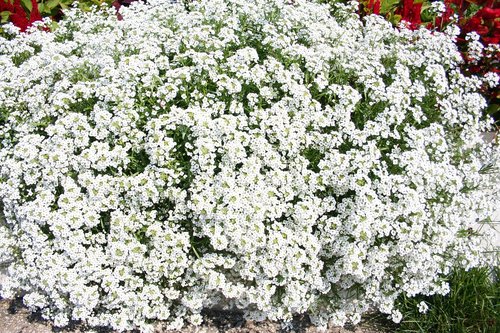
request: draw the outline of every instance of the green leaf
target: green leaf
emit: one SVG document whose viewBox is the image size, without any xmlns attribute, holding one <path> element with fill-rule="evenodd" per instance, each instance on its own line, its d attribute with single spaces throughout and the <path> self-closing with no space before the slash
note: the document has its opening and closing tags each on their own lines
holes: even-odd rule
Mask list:
<svg viewBox="0 0 500 333">
<path fill-rule="evenodd" d="M 9 19 L 10 13 L 9 11 L 2 11 L 4 12 L 0 12 L 0 23 L 7 23 Z"/>
<path fill-rule="evenodd" d="M 48 10 L 51 10 L 61 5 L 61 1 L 59 0 L 50 0 L 45 3 L 45 6 L 47 6 Z"/>
<path fill-rule="evenodd" d="M 432 22 L 435 17 L 435 14 L 430 10 L 426 9 L 422 9 L 421 16 L 421 17 L 422 22 Z"/>
<path fill-rule="evenodd" d="M 32 5 L 31 0 L 21 0 L 21 5 L 22 3 L 23 9 L 24 7 L 26 11 L 27 9 L 27 12 L 31 12 L 32 8 Z"/>
<path fill-rule="evenodd" d="M 57 22 L 55 21 L 51 21 L 50 28 L 51 32 L 52 31 L 56 30 L 59 26 Z"/>
<path fill-rule="evenodd" d="M 401 22 L 402 17 L 401 15 L 393 14 L 394 15 L 389 15 L 387 19 L 393 24 L 395 25 L 399 24 L 400 20 Z"/>
<path fill-rule="evenodd" d="M 385 14 L 390 12 L 394 9 L 400 4 L 400 0 L 384 0 L 386 1 L 381 1 L 381 6 L 380 10 L 381 14 Z"/>
<path fill-rule="evenodd" d="M 59 0 L 59 5 L 61 8 L 62 9 L 68 9 L 73 2 L 73 0 Z"/>
</svg>

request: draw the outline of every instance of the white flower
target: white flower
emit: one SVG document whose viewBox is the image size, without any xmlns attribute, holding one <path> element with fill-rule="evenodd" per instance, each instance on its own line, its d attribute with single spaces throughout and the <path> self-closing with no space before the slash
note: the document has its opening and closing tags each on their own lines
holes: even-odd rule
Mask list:
<svg viewBox="0 0 500 333">
<path fill-rule="evenodd" d="M 446 6 L 444 2 L 440 1 L 435 1 L 431 3 L 431 7 L 430 8 L 433 13 L 438 17 L 441 17 L 444 13 L 446 10 Z"/>
<path fill-rule="evenodd" d="M 391 318 L 394 323 L 400 323 L 402 319 L 402 315 L 400 311 L 396 310 L 393 310 L 391 314 Z"/>
<path fill-rule="evenodd" d="M 426 314 L 429 309 L 429 308 L 426 302 L 422 301 L 418 304 L 418 311 L 421 313 Z"/>
</svg>

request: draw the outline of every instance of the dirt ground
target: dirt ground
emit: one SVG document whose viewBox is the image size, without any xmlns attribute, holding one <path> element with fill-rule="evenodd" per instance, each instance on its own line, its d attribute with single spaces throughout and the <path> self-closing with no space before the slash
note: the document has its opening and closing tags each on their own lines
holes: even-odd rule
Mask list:
<svg viewBox="0 0 500 333">
<path fill-rule="evenodd" d="M 205 314 L 205 323 L 199 327 L 187 327 L 179 332 L 160 330 L 157 333 L 220 333 L 224 332 L 231 333 L 317 333 L 322 332 L 311 325 L 306 315 L 304 316 L 295 318 L 291 327 L 287 329 L 283 329 L 279 323 L 268 321 L 258 322 L 245 321 L 243 317 L 240 313 L 220 311 L 207 311 Z M 62 329 L 53 327 L 50 323 L 42 319 L 39 315 L 30 313 L 23 305 L 21 300 L 6 300 L 0 299 L 0 333 L 52 333 L 56 332 L 65 333 L 116 333 L 109 329 L 89 329 L 80 324 L 74 323 L 67 328 Z M 337 328 L 330 328 L 325 332 L 330 333 L 389 333 L 377 327 L 371 323 L 366 322 L 354 327 Z"/>
</svg>

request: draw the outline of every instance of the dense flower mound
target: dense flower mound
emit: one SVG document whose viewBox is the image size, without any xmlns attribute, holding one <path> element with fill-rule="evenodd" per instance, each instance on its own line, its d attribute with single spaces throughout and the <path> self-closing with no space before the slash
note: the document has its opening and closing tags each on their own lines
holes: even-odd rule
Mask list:
<svg viewBox="0 0 500 333">
<path fill-rule="evenodd" d="M 359 20 L 352 5 L 329 6 L 301 0 L 208 0 L 185 5 L 153 0 L 122 9 L 123 20 L 118 21 L 113 10 L 90 13 L 72 11 L 54 32 L 33 29 L 28 35 L 14 32 L 10 39 L 0 39 L 0 194 L 6 222 L 0 227 L 0 260 L 9 262 L 9 281 L 1 287 L 2 296 L 23 295 L 25 304 L 61 326 L 72 319 L 122 330 L 137 327 L 146 332 L 154 320 L 163 320 L 172 328 L 201 321 L 200 310 L 216 305 L 241 308 L 250 319 L 290 319 L 293 314 L 308 313 L 316 325 L 354 323 L 370 308 L 377 308 L 397 322 L 402 316 L 393 303 L 398 295 L 447 293 L 448 287 L 442 278 L 455 265 L 471 268 L 482 263 L 484 246 L 476 234 L 477 222 L 486 220 L 497 203 L 498 173 L 492 173 L 499 148 L 482 142 L 480 135 L 492 122 L 481 118 L 485 101 L 476 91 L 485 82 L 495 86 L 499 77 L 466 78 L 457 70 L 461 57 L 453 42 L 453 28 L 446 33 L 399 29 L 375 15 Z"/>
</svg>

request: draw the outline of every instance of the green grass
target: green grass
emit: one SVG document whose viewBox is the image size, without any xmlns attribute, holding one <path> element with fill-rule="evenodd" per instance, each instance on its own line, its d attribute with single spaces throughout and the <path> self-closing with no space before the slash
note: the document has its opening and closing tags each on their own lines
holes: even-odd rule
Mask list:
<svg viewBox="0 0 500 333">
<path fill-rule="evenodd" d="M 400 325 L 395 328 L 395 332 L 470 333 L 495 333 L 500 332 L 500 267 L 492 268 L 485 267 L 468 270 L 458 269 L 449 275 L 450 293 L 445 296 L 438 295 L 432 296 L 419 296 L 412 298 L 400 297 L 400 309 L 403 314 L 403 320 Z M 418 304 L 422 301 L 426 302 L 429 307 L 427 314 L 418 313 Z"/>
</svg>

